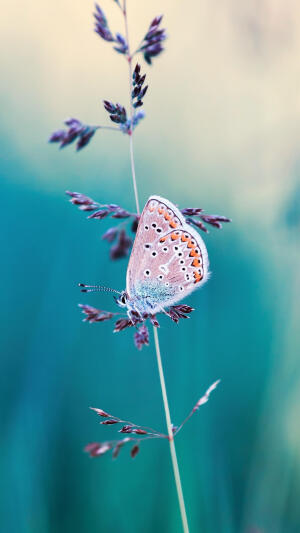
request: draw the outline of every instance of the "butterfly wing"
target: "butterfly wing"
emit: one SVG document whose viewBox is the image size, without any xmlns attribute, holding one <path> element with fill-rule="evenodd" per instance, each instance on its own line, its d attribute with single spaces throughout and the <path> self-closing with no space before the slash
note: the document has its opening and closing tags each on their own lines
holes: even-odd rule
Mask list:
<svg viewBox="0 0 300 533">
<path fill-rule="evenodd" d="M 140 219 L 127 271 L 126 289 L 129 297 L 141 311 L 154 313 L 160 311 L 165 307 L 174 304 L 200 286 L 207 280 L 209 263 L 205 245 L 198 232 L 189 225 L 182 214 L 171 202 L 158 196 L 151 196 L 146 203 Z"/>
</svg>

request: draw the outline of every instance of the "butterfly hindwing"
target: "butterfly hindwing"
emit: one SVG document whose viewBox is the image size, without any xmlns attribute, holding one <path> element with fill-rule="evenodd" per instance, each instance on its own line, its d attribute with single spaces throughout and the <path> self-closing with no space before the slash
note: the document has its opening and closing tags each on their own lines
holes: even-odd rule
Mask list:
<svg viewBox="0 0 300 533">
<path fill-rule="evenodd" d="M 147 202 L 140 218 L 136 236 L 127 271 L 127 293 L 132 300 L 137 297 L 147 300 L 153 312 L 157 312 L 167 306 L 175 303 L 204 283 L 208 276 L 208 259 L 205 245 L 199 234 L 186 222 L 184 217 L 180 212 L 171 202 L 157 196 L 151 196 Z"/>
</svg>

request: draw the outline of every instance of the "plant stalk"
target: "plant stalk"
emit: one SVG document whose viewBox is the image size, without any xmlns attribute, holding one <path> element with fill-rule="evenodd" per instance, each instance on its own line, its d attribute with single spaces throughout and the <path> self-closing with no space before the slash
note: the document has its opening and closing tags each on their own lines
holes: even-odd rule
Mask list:
<svg viewBox="0 0 300 533">
<path fill-rule="evenodd" d="M 173 469 L 177 492 L 179 503 L 182 522 L 183 529 L 184 533 L 189 533 L 189 530 L 185 505 L 181 481 L 177 458 L 176 450 L 175 446 L 169 407 L 164 375 L 161 358 L 158 334 L 157 328 L 153 327 L 157 361 L 159 373 L 162 394 L 169 439 L 171 457 L 172 461 Z"/>
<path fill-rule="evenodd" d="M 161 388 L 166 421 L 168 433 L 168 438 L 170 447 L 170 451 L 173 469 L 179 504 L 182 523 L 184 533 L 189 533 L 189 529 L 188 524 L 181 481 L 175 446 L 169 407 L 161 356 L 160 350 L 158 333 L 157 328 L 153 325 L 154 340 Z M 132 121 L 134 109 L 133 110 L 132 95 L 133 86 L 132 75 L 132 58 L 130 50 L 128 24 L 126 4 L 126 0 L 124 0 L 123 7 L 123 12 L 125 24 L 126 41 L 128 47 L 127 56 L 129 68 L 130 111 L 130 120 Z M 140 210 L 135 168 L 133 145 L 133 131 L 132 127 L 129 136 L 130 155 L 132 179 L 136 204 L 137 214 L 140 215 Z"/>
</svg>

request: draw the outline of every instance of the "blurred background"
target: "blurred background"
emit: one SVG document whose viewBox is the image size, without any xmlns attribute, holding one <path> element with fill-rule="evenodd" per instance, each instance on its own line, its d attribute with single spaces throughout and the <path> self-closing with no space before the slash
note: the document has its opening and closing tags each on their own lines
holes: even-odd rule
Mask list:
<svg viewBox="0 0 300 533">
<path fill-rule="evenodd" d="M 145 67 L 150 87 L 144 102 L 147 116 L 135 132 L 135 148 L 138 183 L 142 205 L 150 194 L 159 194 L 182 206 L 200 206 L 208 212 L 230 216 L 234 222 L 220 231 L 212 229 L 205 238 L 211 262 L 212 277 L 208 284 L 185 301 L 196 308 L 191 319 L 173 326 L 168 319 L 161 318 L 160 339 L 173 424 L 179 423 L 214 379 L 222 378 L 221 386 L 181 432 L 176 441 L 191 533 L 295 533 L 300 531 L 300 431 L 299 294 L 300 160 L 299 155 L 300 11 L 298 2 L 291 0 L 173 2 L 127 0 L 132 46 L 138 44 L 153 17 L 163 12 L 169 37 L 164 54 Z M 91 461 L 82 450 L 86 443 L 115 437 L 115 429 L 99 425 L 98 417 L 88 409 L 92 404 L 118 416 L 162 430 L 166 429 L 153 344 L 139 352 L 133 347 L 131 330 L 112 335 L 112 323 L 86 325 L 76 304 L 80 302 L 115 311 L 115 303 L 109 294 L 80 295 L 77 281 L 96 282 L 123 290 L 128 260 L 110 263 L 107 244 L 100 239 L 109 222 L 87 221 L 84 214 L 66 202 L 65 189 L 84 193 L 101 202 L 114 202 L 134 211 L 127 137 L 114 132 L 99 131 L 87 148 L 76 154 L 73 145 L 61 151 L 46 142 L 51 132 L 61 127 L 64 119 L 72 115 L 89 124 L 110 124 L 101 102 L 103 98 L 128 105 L 127 62 L 93 32 L 92 3 L 75 0 L 28 2 L 24 3 L 6 2 L 1 11 L 1 126 L 1 314 L 1 486 L 0 509 L 1 531 L 8 533 L 124 533 L 181 532 L 181 527 L 168 447 L 163 441 L 145 442 L 134 461 L 125 447 L 115 462 L 109 454 Z M 103 0 L 102 5 L 113 31 L 123 32 L 123 19 L 114 1 Z"/>
</svg>

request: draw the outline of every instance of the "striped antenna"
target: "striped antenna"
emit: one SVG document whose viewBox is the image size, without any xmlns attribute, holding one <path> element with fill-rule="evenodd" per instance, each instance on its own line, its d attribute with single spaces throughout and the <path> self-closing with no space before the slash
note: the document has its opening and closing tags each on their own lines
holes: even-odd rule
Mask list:
<svg viewBox="0 0 300 533">
<path fill-rule="evenodd" d="M 81 292 L 89 293 L 90 292 L 113 292 L 119 294 L 121 294 L 121 292 L 111 288 L 103 286 L 97 285 L 88 285 L 81 283 L 79 283 L 78 286 L 81 287 Z"/>
</svg>

